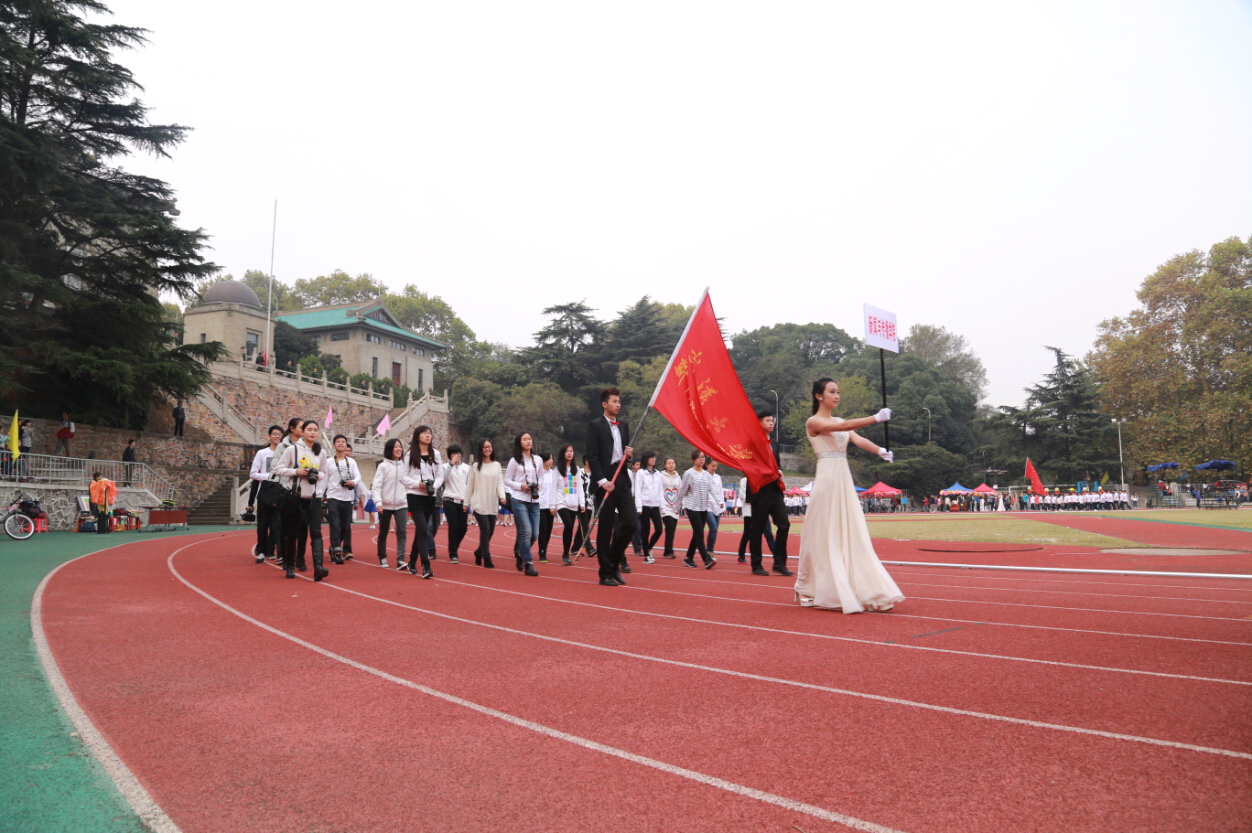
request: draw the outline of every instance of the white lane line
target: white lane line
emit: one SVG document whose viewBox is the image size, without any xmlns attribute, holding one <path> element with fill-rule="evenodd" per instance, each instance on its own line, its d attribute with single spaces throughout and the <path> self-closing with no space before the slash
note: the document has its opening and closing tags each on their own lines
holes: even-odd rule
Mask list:
<svg viewBox="0 0 1252 833">
<path fill-rule="evenodd" d="M 102 735 L 79 705 L 62 674 L 49 646 L 42 622 L 42 597 L 49 582 L 64 567 L 86 557 L 148 541 L 132 541 L 83 555 L 62 564 L 47 574 L 37 587 L 32 600 L 31 619 L 33 641 L 46 675 L 58 701 L 92 755 L 96 759 L 143 824 L 156 833 L 181 833 L 180 829 L 155 801 Z M 210 533 L 216 537 L 194 542 L 175 551 L 179 552 L 207 540 L 215 540 L 219 533 Z"/>
<path fill-rule="evenodd" d="M 1250 605 L 1250 600 L 1226 600 L 1152 596 L 1132 594 L 1119 594 L 1089 591 L 1078 591 L 1047 589 L 995 587 L 985 587 L 917 582 L 910 581 L 905 578 L 901 578 L 901 583 L 917 586 L 962 589 L 972 589 L 984 591 L 1050 594 L 1061 595 L 1094 596 L 1116 598 L 1127 598 L 1157 601 L 1179 601 L 1209 604 L 1226 603 L 1246 606 Z"/>
<path fill-rule="evenodd" d="M 936 617 L 902 613 L 893 611 L 891 615 L 893 619 L 907 618 L 925 621 L 962 623 L 988 626 L 1033 629 L 1073 633 L 1200 643 L 1252 648 L 1252 642 L 1237 642 L 1159 635 L 1107 631 L 979 620 L 973 620 L 948 617 Z M 777 602 L 708 595 L 675 590 L 667 590 L 639 585 L 631 585 L 634 590 L 681 596 L 688 598 L 735 602 L 745 604 L 764 605 L 788 608 L 795 608 L 795 603 Z M 543 576 L 554 580 L 585 584 L 582 580 L 556 576 Z"/>
<path fill-rule="evenodd" d="M 993 574 L 987 575 L 970 575 L 970 570 L 963 570 L 961 577 L 967 579 L 971 578 L 990 581 L 1004 581 L 1023 582 L 1054 585 L 1070 585 L 1089 586 L 1104 585 L 1127 588 L 1154 588 L 1196 590 L 1206 590 L 1224 592 L 1243 592 L 1252 593 L 1252 586 L 1241 585 L 1224 587 L 1158 584 L 1107 581 L 1067 580 L 1056 578 L 1021 577 Z M 953 577 L 953 572 L 939 574 L 913 571 L 906 567 L 892 572 L 895 576 Z"/>
<path fill-rule="evenodd" d="M 319 586 L 391 606 L 450 621 L 525 637 L 629 658 L 745 679 L 858 698 L 944 713 L 1116 740 L 1252 760 L 1252 753 L 1248 753 L 1173 741 L 1044 722 L 955 708 L 780 678 L 771 677 L 643 654 L 529 632 L 413 606 L 325 582 Z M 436 578 L 436 581 L 489 590 L 493 588 Z M 226 606 L 180 577 L 181 581 L 207 598 Z M 497 590 L 508 594 L 545 599 L 549 598 L 515 591 Z M 616 611 L 617 609 L 589 603 L 569 602 L 577 605 Z M 766 628 L 760 628 L 772 634 L 786 634 L 790 632 Z M 274 630 L 268 626 L 258 622 L 263 628 Z M 679 620 L 683 617 L 662 616 Z M 171 562 L 170 569 L 178 576 Z M 803 637 L 813 634 L 797 633 Z M 306 576 L 299 577 L 311 582 Z"/>
<path fill-rule="evenodd" d="M 910 618 L 928 621 L 971 623 L 1029 629 L 1054 630 L 1062 632 L 1082 633 L 1139 638 L 1203 643 L 1247 647 L 1252 647 L 1252 643 L 1202 639 L 1160 635 L 1115 632 L 1089 629 L 1073 629 L 1019 623 L 993 622 L 946 617 L 923 616 L 896 611 L 891 614 L 893 618 Z M 1226 617 L 1209 617 L 1175 614 L 1097 609 L 1062 608 L 1044 605 L 1032 605 L 1002 602 L 985 602 L 999 605 L 1100 613 L 1171 616 L 1230 622 L 1243 621 Z M 642 575 L 679 581 L 694 582 L 704 585 L 716 584 L 772 590 L 783 586 L 711 579 L 684 574 L 672 575 L 650 571 Z M 720 599 L 748 604 L 763 604 L 793 607 L 789 604 L 728 597 L 719 597 L 646 587 L 635 587 L 639 589 L 654 592 L 681 595 L 704 599 Z M 965 599 L 946 599 L 914 596 L 910 598 L 960 604 L 979 604 L 983 603 Z M 544 578 L 581 583 L 576 579 L 569 579 L 543 573 Z M 574 565 L 572 569 L 591 572 L 593 568 Z M 378 567 L 372 563 L 356 562 L 365 566 Z M 462 562 L 459 566 L 470 566 Z"/>
<path fill-rule="evenodd" d="M 759 790 L 740 784 L 623 750 L 512 715 L 406 679 L 340 655 L 255 619 L 223 602 L 190 582 L 177 571 L 173 562 L 180 549 L 167 558 L 168 568 L 179 581 L 193 591 L 232 614 L 253 625 L 325 657 L 379 678 L 528 730 L 581 747 L 779 807 L 869 833 L 902 833 L 895 829 Z M 375 598 L 324 582 L 323 586 L 371 599 Z M 471 624 L 480 624 L 453 617 L 443 617 Z M 515 634 L 526 635 L 522 632 L 499 628 Z M 412 610 L 421 610 L 404 605 L 395 605 Z"/>
</svg>

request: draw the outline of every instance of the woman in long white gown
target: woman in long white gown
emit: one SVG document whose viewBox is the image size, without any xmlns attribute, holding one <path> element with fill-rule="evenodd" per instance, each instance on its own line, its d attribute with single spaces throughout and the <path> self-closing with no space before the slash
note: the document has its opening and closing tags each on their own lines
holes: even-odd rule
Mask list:
<svg viewBox="0 0 1252 833">
<path fill-rule="evenodd" d="M 838 385 L 827 377 L 813 384 L 813 415 L 806 423 L 806 432 L 818 459 L 815 479 L 804 521 L 795 589 L 797 599 L 802 606 L 842 610 L 844 614 L 888 610 L 904 596 L 876 556 L 847 462 L 847 448 L 849 442 L 891 463 L 893 454 L 855 433 L 857 429 L 890 419 L 890 409 L 883 409 L 873 416 L 846 421 L 830 414 L 840 400 Z"/>
</svg>

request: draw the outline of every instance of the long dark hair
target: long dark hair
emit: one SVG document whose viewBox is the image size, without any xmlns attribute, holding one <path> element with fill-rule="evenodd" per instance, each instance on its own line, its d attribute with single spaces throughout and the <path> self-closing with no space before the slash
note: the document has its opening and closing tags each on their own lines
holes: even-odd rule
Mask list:
<svg viewBox="0 0 1252 833">
<path fill-rule="evenodd" d="M 387 439 L 384 448 L 384 459 L 391 462 L 393 459 L 393 453 L 396 446 L 398 444 L 402 445 L 402 441 L 397 438 Z"/>
<path fill-rule="evenodd" d="M 491 462 L 496 462 L 494 451 L 494 444 L 492 444 L 492 450 L 489 452 L 485 451 L 485 447 L 492 442 L 487 438 L 483 438 L 480 442 L 478 449 L 476 464 L 479 471 L 481 470 L 485 455 L 490 455 Z"/>
<path fill-rule="evenodd" d="M 521 440 L 523 436 L 531 435 L 532 439 L 532 446 L 531 453 L 534 457 L 534 451 L 533 434 L 527 431 L 523 431 L 516 436 L 514 441 L 512 458 L 520 464 L 523 463 L 523 456 L 524 452 L 521 445 Z"/>
<path fill-rule="evenodd" d="M 812 414 L 816 415 L 819 407 L 817 401 L 817 397 L 823 394 L 826 385 L 835 381 L 828 377 L 824 377 L 813 383 L 811 394 L 811 400 Z"/>
<path fill-rule="evenodd" d="M 409 459 L 409 464 L 414 467 L 418 467 L 423 458 L 429 463 L 433 463 L 434 459 L 435 449 L 433 435 L 433 429 L 427 425 L 420 425 L 415 428 L 412 438 Z M 426 431 L 431 431 L 431 439 L 429 453 L 425 455 L 420 454 L 421 445 L 419 439 L 420 435 Z"/>
<path fill-rule="evenodd" d="M 572 445 L 566 443 L 557 453 L 555 460 L 555 466 L 563 477 L 568 476 L 569 473 L 566 460 L 566 451 L 574 449 Z M 573 462 L 576 471 L 578 467 L 577 464 L 576 453 Z"/>
<path fill-rule="evenodd" d="M 302 440 L 303 436 L 304 428 L 311 423 L 318 425 L 317 420 L 307 419 L 300 421 L 299 430 Z M 314 455 L 320 455 L 322 450 L 320 442 L 314 442 L 310 449 Z M 320 431 L 320 424 L 319 427 L 319 433 Z"/>
</svg>

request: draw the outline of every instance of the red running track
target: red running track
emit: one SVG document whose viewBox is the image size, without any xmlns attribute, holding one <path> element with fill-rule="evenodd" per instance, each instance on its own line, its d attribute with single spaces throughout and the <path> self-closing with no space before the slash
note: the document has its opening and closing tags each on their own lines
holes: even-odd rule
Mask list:
<svg viewBox="0 0 1252 833">
<path fill-rule="evenodd" d="M 758 579 L 723 561 L 712 571 L 683 569 L 676 560 L 635 566 L 627 588 L 600 588 L 590 567 L 540 566 L 541 578 L 526 578 L 511 569 L 509 534 L 497 532 L 495 572 L 436 560 L 433 582 L 361 561 L 332 569 L 328 582 L 288 581 L 273 567 L 252 564 L 249 532 L 144 541 L 69 563 L 48 580 L 42 599 L 44 631 L 78 703 L 178 828 L 184 831 L 592 830 L 1211 831 L 1252 830 L 1252 581 L 1013 575 L 915 568 L 893 569 L 908 599 L 891 614 L 851 616 L 797 608 L 786 578 Z"/>
</svg>

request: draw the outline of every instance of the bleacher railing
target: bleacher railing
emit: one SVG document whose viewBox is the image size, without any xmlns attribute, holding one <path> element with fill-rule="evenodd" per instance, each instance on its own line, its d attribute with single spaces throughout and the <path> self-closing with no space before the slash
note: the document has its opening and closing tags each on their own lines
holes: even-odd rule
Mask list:
<svg viewBox="0 0 1252 833">
<path fill-rule="evenodd" d="M 96 471 L 119 486 L 146 489 L 159 500 L 173 500 L 176 489 L 173 485 L 145 463 L 66 457 L 25 453 L 15 461 L 7 450 L 0 454 L 0 479 L 86 491 Z"/>
</svg>

